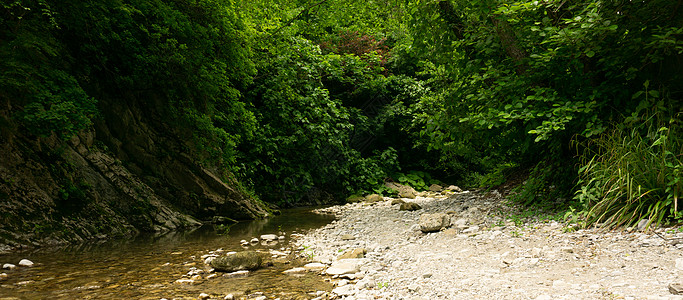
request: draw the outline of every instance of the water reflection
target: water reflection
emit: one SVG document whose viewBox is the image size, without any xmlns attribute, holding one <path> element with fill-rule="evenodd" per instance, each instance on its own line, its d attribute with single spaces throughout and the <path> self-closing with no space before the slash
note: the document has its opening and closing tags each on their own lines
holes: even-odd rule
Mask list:
<svg viewBox="0 0 683 300">
<path fill-rule="evenodd" d="M 35 267 L 0 271 L 8 273 L 8 278 L 0 281 L 0 296 L 5 297 L 17 297 L 21 299 L 78 299 L 91 298 L 96 299 L 147 298 L 151 299 L 196 297 L 201 292 L 220 294 L 228 291 L 243 292 L 247 289 L 263 291 L 269 293 L 292 293 L 292 299 L 306 293 L 309 288 L 326 286 L 317 276 L 293 279 L 279 274 L 290 265 L 277 265 L 272 268 L 256 271 L 247 278 L 206 280 L 199 285 L 180 285 L 172 283 L 188 271 L 191 266 L 203 267 L 200 256 L 219 248 L 229 251 L 242 251 L 238 241 L 266 234 L 278 234 L 283 231 L 289 239 L 289 234 L 323 226 L 334 219 L 330 216 L 310 213 L 308 209 L 296 209 L 268 219 L 249 222 L 241 222 L 230 226 L 227 232 L 225 227 L 207 225 L 190 231 L 172 232 L 160 235 L 140 235 L 132 239 L 74 245 L 60 248 L 46 248 L 0 256 L 0 264 L 15 263 L 25 257 L 36 263 Z M 284 247 L 282 243 L 275 248 Z M 266 247 L 258 244 L 257 248 Z"/>
</svg>

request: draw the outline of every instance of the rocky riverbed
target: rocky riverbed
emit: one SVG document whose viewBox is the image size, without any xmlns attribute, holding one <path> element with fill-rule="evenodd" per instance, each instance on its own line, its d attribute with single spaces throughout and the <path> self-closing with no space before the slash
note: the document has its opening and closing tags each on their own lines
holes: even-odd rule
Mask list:
<svg viewBox="0 0 683 300">
<path fill-rule="evenodd" d="M 399 211 L 400 201 L 388 198 L 372 203 L 362 202 L 326 208 L 318 211 L 336 215 L 337 220 L 326 226 L 310 232 L 296 241 L 301 256 L 328 266 L 321 276 L 327 276 L 336 288 L 318 298 L 345 299 L 683 299 L 678 293 L 683 282 L 683 242 L 681 228 L 635 229 L 608 231 L 596 229 L 576 229 L 563 223 L 537 215 L 524 218 L 519 217 L 523 212 L 508 204 L 507 200 L 495 191 L 487 194 L 468 192 L 421 192 L 415 199 L 402 199 L 417 204 L 422 208 L 412 211 Z"/>
</svg>

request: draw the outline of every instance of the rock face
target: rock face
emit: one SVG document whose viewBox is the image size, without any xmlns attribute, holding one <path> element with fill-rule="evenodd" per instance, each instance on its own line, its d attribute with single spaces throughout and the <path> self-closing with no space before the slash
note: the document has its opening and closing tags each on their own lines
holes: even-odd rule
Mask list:
<svg viewBox="0 0 683 300">
<path fill-rule="evenodd" d="M 223 256 L 217 257 L 210 262 L 210 266 L 214 268 L 215 270 L 225 272 L 232 272 L 246 270 L 253 270 L 257 269 L 262 266 L 263 261 L 263 257 L 260 253 L 253 251 L 245 251 Z"/>
<path fill-rule="evenodd" d="M 82 132 L 68 141 L 62 141 L 56 137 L 38 138 L 24 135 L 10 126 L 0 131 L 0 186 L 0 249 L 65 243 L 132 235 L 138 232 L 162 232 L 201 225 L 199 220 L 210 220 L 217 215 L 239 220 L 261 218 L 267 211 L 245 194 L 234 188 L 236 182 L 219 178 L 214 170 L 201 165 L 193 148 L 175 129 L 155 120 L 155 112 L 128 105 L 123 101 L 113 101 L 102 112 L 103 116 L 92 129 Z M 0 123 L 12 123 L 5 112 L 0 108 Z"/>
<path fill-rule="evenodd" d="M 443 228 L 449 226 L 450 218 L 447 214 L 443 213 L 435 213 L 433 214 L 422 214 L 419 219 L 420 230 L 425 233 L 430 232 L 434 232 L 439 231 Z"/>
<path fill-rule="evenodd" d="M 397 191 L 399 197 L 404 198 L 414 199 L 417 195 L 417 191 L 413 188 L 409 186 L 404 185 L 393 182 L 387 182 L 385 185 L 386 187 Z"/>
</svg>

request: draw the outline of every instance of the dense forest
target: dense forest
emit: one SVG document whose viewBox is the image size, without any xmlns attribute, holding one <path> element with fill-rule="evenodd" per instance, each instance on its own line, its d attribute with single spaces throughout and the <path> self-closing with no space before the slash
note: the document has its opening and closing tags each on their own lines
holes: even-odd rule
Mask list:
<svg viewBox="0 0 683 300">
<path fill-rule="evenodd" d="M 681 1 L 663 0 L 641 1 L 581 1 L 344 0 L 238 1 L 226 0 L 5 0 L 0 7 L 0 130 L 5 144 L 17 137 L 29 142 L 50 139 L 66 143 L 86 131 L 96 132 L 92 147 L 111 152 L 140 177 L 164 172 L 144 163 L 145 157 L 187 157 L 253 199 L 281 207 L 340 201 L 353 194 L 392 193 L 383 183 L 394 180 L 420 189 L 441 181 L 471 188 L 496 188 L 514 183 L 510 198 L 524 205 L 563 206 L 575 220 L 612 226 L 631 225 L 647 217 L 654 222 L 678 222 L 683 216 L 678 204 L 683 188 L 683 9 Z M 121 116 L 121 106 L 132 107 L 160 134 L 181 141 L 173 146 L 122 157 L 113 141 L 99 138 L 109 132 L 137 132 L 136 122 L 112 126 Z M 64 171 L 67 180 L 58 191 L 64 206 L 89 185 Z M 12 185 L 9 175 L 2 178 L 2 185 Z M 0 201 L 13 196 L 3 191 Z"/>
</svg>

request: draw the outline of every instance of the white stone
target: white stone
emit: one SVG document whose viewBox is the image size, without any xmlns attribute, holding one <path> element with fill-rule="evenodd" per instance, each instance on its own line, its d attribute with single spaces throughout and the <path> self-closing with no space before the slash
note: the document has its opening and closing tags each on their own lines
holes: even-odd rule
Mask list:
<svg viewBox="0 0 683 300">
<path fill-rule="evenodd" d="M 3 265 L 3 269 L 9 269 L 11 270 L 16 268 L 16 265 L 8 263 L 7 263 Z"/>
<path fill-rule="evenodd" d="M 18 264 L 21 266 L 27 267 L 31 267 L 35 264 L 33 262 L 27 259 L 22 259 Z"/>
<path fill-rule="evenodd" d="M 332 293 L 336 294 L 340 296 L 350 296 L 355 294 L 356 293 L 355 289 L 355 285 L 348 284 L 340 287 L 338 287 L 332 290 Z"/>
<path fill-rule="evenodd" d="M 256 238 L 252 238 L 250 241 L 251 244 L 258 244 L 259 242 L 260 241 Z"/>
<path fill-rule="evenodd" d="M 203 299 L 207 299 L 211 296 L 205 293 L 200 293 L 200 296 L 199 294 L 198 299 L 203 300 Z"/>
<path fill-rule="evenodd" d="M 8 278 L 8 274 L 4 273 L 0 273 L 0 280 L 2 280 Z"/>
<path fill-rule="evenodd" d="M 479 226 L 473 225 L 475 226 L 471 226 L 466 229 L 462 230 L 464 231 L 462 232 L 466 234 L 475 233 L 479 231 Z"/>
<path fill-rule="evenodd" d="M 174 282 L 177 284 L 194 284 L 194 280 L 190 279 L 179 279 Z"/>
<path fill-rule="evenodd" d="M 304 264 L 304 268 L 310 271 L 322 271 L 325 267 L 326 269 L 327 265 L 321 263 L 317 263 L 316 262 L 312 263 L 309 263 L 305 265 Z"/>
<path fill-rule="evenodd" d="M 327 269 L 325 273 L 329 275 L 338 275 L 354 273 L 360 271 L 360 266 L 361 262 L 360 259 L 342 259 L 335 262 Z"/>
<path fill-rule="evenodd" d="M 308 271 L 306 268 L 300 267 L 296 267 L 298 268 L 294 268 L 286 270 L 281 273 L 291 275 L 306 273 Z"/>
<path fill-rule="evenodd" d="M 278 240 L 278 236 L 274 234 L 263 234 L 265 235 L 261 235 L 260 238 L 261 240 L 270 241 Z"/>
<path fill-rule="evenodd" d="M 234 300 L 234 296 L 233 294 L 229 294 L 225 296 L 224 299 L 225 300 Z"/>
<path fill-rule="evenodd" d="M 678 258 L 677 260 L 676 258 L 675 265 L 676 269 L 681 270 L 683 270 L 683 258 Z"/>
<path fill-rule="evenodd" d="M 248 276 L 249 272 L 250 271 L 244 270 L 240 271 L 238 271 L 224 274 L 223 276 L 226 277 L 231 278 L 235 278 L 244 277 Z"/>
</svg>

